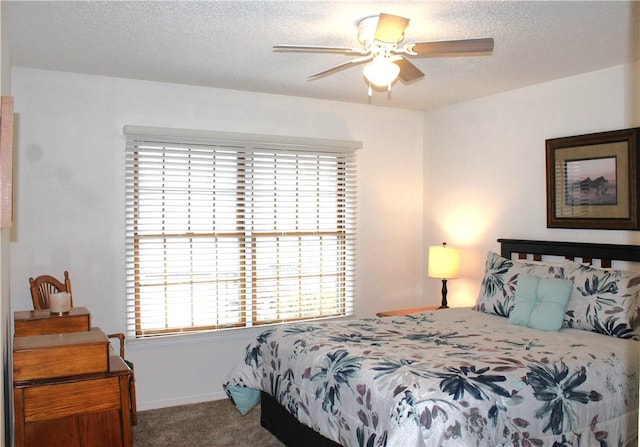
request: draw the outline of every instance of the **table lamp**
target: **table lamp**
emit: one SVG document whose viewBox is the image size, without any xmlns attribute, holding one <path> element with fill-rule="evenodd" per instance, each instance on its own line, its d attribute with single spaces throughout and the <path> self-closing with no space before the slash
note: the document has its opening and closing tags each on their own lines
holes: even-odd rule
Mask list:
<svg viewBox="0 0 640 447">
<path fill-rule="evenodd" d="M 438 278 L 442 279 L 442 300 L 440 308 L 448 308 L 447 301 L 447 280 L 457 278 L 459 267 L 459 250 L 456 248 L 448 247 L 444 241 L 441 246 L 430 246 L 428 257 L 428 276 L 432 278 Z"/>
</svg>

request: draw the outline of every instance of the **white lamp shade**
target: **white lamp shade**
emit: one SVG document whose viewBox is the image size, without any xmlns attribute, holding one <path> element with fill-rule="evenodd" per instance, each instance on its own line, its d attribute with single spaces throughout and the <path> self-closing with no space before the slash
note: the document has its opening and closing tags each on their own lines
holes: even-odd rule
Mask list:
<svg viewBox="0 0 640 447">
<path fill-rule="evenodd" d="M 449 247 L 443 244 L 439 246 L 429 246 L 428 263 L 428 276 L 433 278 L 448 279 L 458 278 L 459 268 L 459 250 L 456 248 Z"/>
<path fill-rule="evenodd" d="M 391 62 L 387 59 L 381 58 L 366 65 L 363 70 L 363 73 L 366 79 L 372 84 L 379 87 L 388 87 L 398 76 L 401 68 L 396 64 Z"/>
</svg>

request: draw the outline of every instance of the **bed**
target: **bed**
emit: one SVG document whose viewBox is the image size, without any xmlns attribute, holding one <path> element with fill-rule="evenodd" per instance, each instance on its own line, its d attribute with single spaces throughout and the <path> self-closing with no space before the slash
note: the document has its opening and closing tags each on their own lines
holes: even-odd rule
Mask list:
<svg viewBox="0 0 640 447">
<path fill-rule="evenodd" d="M 261 423 L 288 446 L 555 446 L 637 446 L 638 429 L 638 295 L 640 291 L 640 274 L 627 271 L 610 261 L 640 262 L 640 248 L 632 245 L 597 244 L 500 239 L 501 253 L 488 253 L 478 301 L 473 308 L 452 308 L 404 316 L 286 324 L 267 328 L 243 351 L 222 387 L 242 414 L 261 402 Z"/>
</svg>

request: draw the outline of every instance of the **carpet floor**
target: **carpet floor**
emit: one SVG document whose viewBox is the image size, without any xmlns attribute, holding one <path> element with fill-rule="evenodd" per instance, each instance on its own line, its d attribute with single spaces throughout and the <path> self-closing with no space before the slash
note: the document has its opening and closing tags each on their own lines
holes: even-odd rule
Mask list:
<svg viewBox="0 0 640 447">
<path fill-rule="evenodd" d="M 232 447 L 239 446 L 284 447 L 281 442 L 260 425 L 260 405 L 243 416 L 236 410 L 228 399 L 138 412 L 138 424 L 133 427 L 134 447 L 220 447 L 225 446 Z"/>
</svg>

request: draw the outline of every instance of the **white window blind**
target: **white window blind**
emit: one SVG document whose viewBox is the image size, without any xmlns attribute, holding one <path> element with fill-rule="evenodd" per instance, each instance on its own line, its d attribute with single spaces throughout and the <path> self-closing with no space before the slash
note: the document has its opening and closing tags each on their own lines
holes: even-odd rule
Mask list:
<svg viewBox="0 0 640 447">
<path fill-rule="evenodd" d="M 353 314 L 355 263 L 356 150 L 360 143 L 328 140 L 306 140 L 281 137 L 227 134 L 141 128 L 126 126 L 126 270 L 128 326 L 129 336 L 144 337 L 346 315 Z"/>
</svg>

